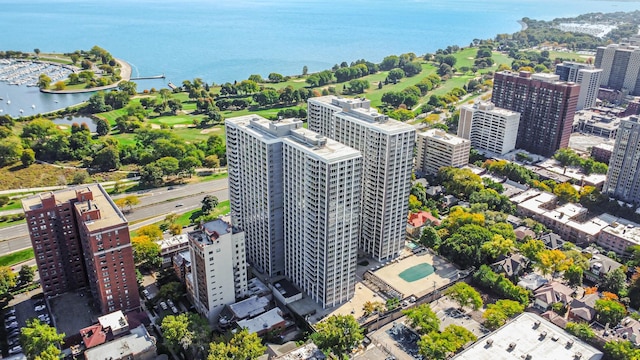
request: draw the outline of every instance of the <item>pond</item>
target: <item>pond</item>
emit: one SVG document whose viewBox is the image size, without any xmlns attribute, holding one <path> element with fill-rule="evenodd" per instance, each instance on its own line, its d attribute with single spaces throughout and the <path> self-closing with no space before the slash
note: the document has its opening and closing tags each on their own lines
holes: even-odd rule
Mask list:
<svg viewBox="0 0 640 360">
<path fill-rule="evenodd" d="M 69 128 L 75 123 L 79 125 L 85 122 L 89 128 L 91 132 L 96 132 L 96 123 L 94 119 L 90 117 L 82 116 L 68 116 L 66 117 L 53 119 L 52 121 L 61 128 Z"/>
</svg>

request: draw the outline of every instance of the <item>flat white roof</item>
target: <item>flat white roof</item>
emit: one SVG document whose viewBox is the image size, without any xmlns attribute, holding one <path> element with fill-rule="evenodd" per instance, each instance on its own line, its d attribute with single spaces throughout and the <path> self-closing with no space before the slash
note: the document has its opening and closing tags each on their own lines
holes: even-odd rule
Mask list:
<svg viewBox="0 0 640 360">
<path fill-rule="evenodd" d="M 238 321 L 237 323 L 239 327 L 248 329 L 249 333 L 256 333 L 270 328 L 285 320 L 283 318 L 280 314 L 280 310 L 277 308 L 275 308 L 258 316 L 252 319 Z"/>
<path fill-rule="evenodd" d="M 532 360 L 542 359 L 571 360 L 579 359 L 584 360 L 601 360 L 603 353 L 572 335 L 545 319 L 537 315 L 525 312 L 491 334 L 483 338 L 453 358 L 457 360 L 519 360 L 526 359 L 528 354 Z"/>
<path fill-rule="evenodd" d="M 607 227 L 602 231 L 612 235 L 626 240 L 636 244 L 640 244 L 640 225 L 632 222 L 619 219 L 618 221 L 614 222 L 608 227 Z"/>
<path fill-rule="evenodd" d="M 128 327 L 128 321 L 121 310 L 115 312 L 104 315 L 98 318 L 98 321 L 103 328 L 111 328 L 113 333 L 117 333 L 121 329 Z"/>
<path fill-rule="evenodd" d="M 453 145 L 457 145 L 465 143 L 470 143 L 470 140 L 447 133 L 445 131 L 438 129 L 430 129 L 424 132 L 417 134 L 422 137 L 434 139 L 442 143 Z"/>
<path fill-rule="evenodd" d="M 92 348 L 85 351 L 84 355 L 87 360 L 123 359 L 130 355 L 137 355 L 149 351 L 153 348 L 153 353 L 155 353 L 155 338 L 151 337 L 146 330 L 143 325 L 131 330 L 131 334 Z"/>
<path fill-rule="evenodd" d="M 239 319 L 243 319 L 264 313 L 266 309 L 269 305 L 270 301 L 267 297 L 258 297 L 254 295 L 242 301 L 229 305 L 229 307 Z"/>
<path fill-rule="evenodd" d="M 315 157 L 329 162 L 338 161 L 361 157 L 361 153 L 357 150 L 329 138 L 323 136 L 313 131 L 304 128 L 300 128 L 290 131 L 290 136 L 283 138 L 283 143 L 299 149 Z"/>
</svg>

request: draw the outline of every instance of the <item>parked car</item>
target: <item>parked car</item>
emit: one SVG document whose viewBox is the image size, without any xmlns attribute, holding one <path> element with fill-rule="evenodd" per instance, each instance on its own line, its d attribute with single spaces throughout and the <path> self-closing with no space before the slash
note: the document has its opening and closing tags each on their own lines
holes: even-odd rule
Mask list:
<svg viewBox="0 0 640 360">
<path fill-rule="evenodd" d="M 15 315 L 16 313 L 16 312 L 15 308 L 11 308 L 7 309 L 5 313 L 5 317 Z"/>
<path fill-rule="evenodd" d="M 171 307 L 175 306 L 172 300 L 170 299 L 169 298 L 166 302 L 169 307 Z"/>
<path fill-rule="evenodd" d="M 5 327 L 8 329 L 12 327 L 17 327 L 18 323 L 17 321 L 13 321 L 11 322 L 5 323 Z"/>
<path fill-rule="evenodd" d="M 174 314 L 177 314 L 178 312 L 178 310 L 176 306 L 171 306 L 171 309 Z"/>
<path fill-rule="evenodd" d="M 9 337 L 16 337 L 20 335 L 20 329 L 17 329 L 16 327 L 16 329 L 9 331 L 7 335 Z"/>
<path fill-rule="evenodd" d="M 49 320 L 50 318 L 51 317 L 47 314 L 40 314 L 39 316 L 38 314 L 38 319 L 42 321 Z"/>
<path fill-rule="evenodd" d="M 34 308 L 35 311 L 38 312 L 42 311 L 46 309 L 46 306 L 44 305 L 36 305 Z"/>
<path fill-rule="evenodd" d="M 167 310 L 168 308 L 167 304 L 163 301 L 164 302 L 160 302 L 160 306 L 163 310 Z"/>
<path fill-rule="evenodd" d="M 5 318 L 5 322 L 11 322 L 16 320 L 16 316 L 12 316 L 14 315 L 7 317 Z"/>
<path fill-rule="evenodd" d="M 174 206 L 176 207 L 181 207 L 185 205 L 183 203 L 179 203 Z"/>
<path fill-rule="evenodd" d="M 144 296 L 145 297 L 148 299 L 150 299 L 151 298 L 150 293 L 147 289 L 144 289 L 142 292 L 142 293 Z"/>
</svg>

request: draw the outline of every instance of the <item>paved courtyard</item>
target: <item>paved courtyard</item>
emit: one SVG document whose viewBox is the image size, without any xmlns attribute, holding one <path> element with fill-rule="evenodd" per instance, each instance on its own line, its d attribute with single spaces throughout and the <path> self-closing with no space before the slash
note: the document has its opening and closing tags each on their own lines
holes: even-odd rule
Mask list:
<svg viewBox="0 0 640 360">
<path fill-rule="evenodd" d="M 90 293 L 78 292 L 70 292 L 50 299 L 51 311 L 55 319 L 56 326 L 59 332 L 62 332 L 69 336 L 76 334 L 83 328 L 98 322 L 97 319 L 100 314 L 96 312 L 91 305 L 93 301 L 91 297 Z"/>
<path fill-rule="evenodd" d="M 438 288 L 449 283 L 451 278 L 457 278 L 457 271 L 456 267 L 439 256 L 426 252 L 416 255 L 412 255 L 397 261 L 395 261 L 375 271 L 375 275 L 402 293 L 406 297 L 412 295 L 420 297 L 429 293 L 434 290 L 434 287 Z M 436 271 L 432 274 L 411 282 L 405 280 L 398 275 L 404 271 L 424 263 L 432 265 Z"/>
</svg>

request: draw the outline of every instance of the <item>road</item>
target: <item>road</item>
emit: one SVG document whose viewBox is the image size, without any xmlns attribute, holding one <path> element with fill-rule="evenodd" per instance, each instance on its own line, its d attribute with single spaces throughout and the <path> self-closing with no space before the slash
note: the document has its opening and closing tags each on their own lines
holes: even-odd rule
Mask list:
<svg viewBox="0 0 640 360">
<path fill-rule="evenodd" d="M 140 204 L 134 206 L 131 212 L 125 215 L 129 223 L 147 219 L 151 220 L 129 226 L 134 229 L 147 224 L 162 220 L 166 214 L 174 212 L 180 214 L 200 207 L 201 200 L 207 195 L 214 195 L 221 201 L 228 200 L 228 183 L 226 178 L 208 182 L 160 188 L 136 193 L 140 198 Z M 14 226 L 0 229 L 0 255 L 32 247 L 26 224 L 21 224 Z M 113 197 L 117 198 L 131 194 L 124 194 Z"/>
</svg>

